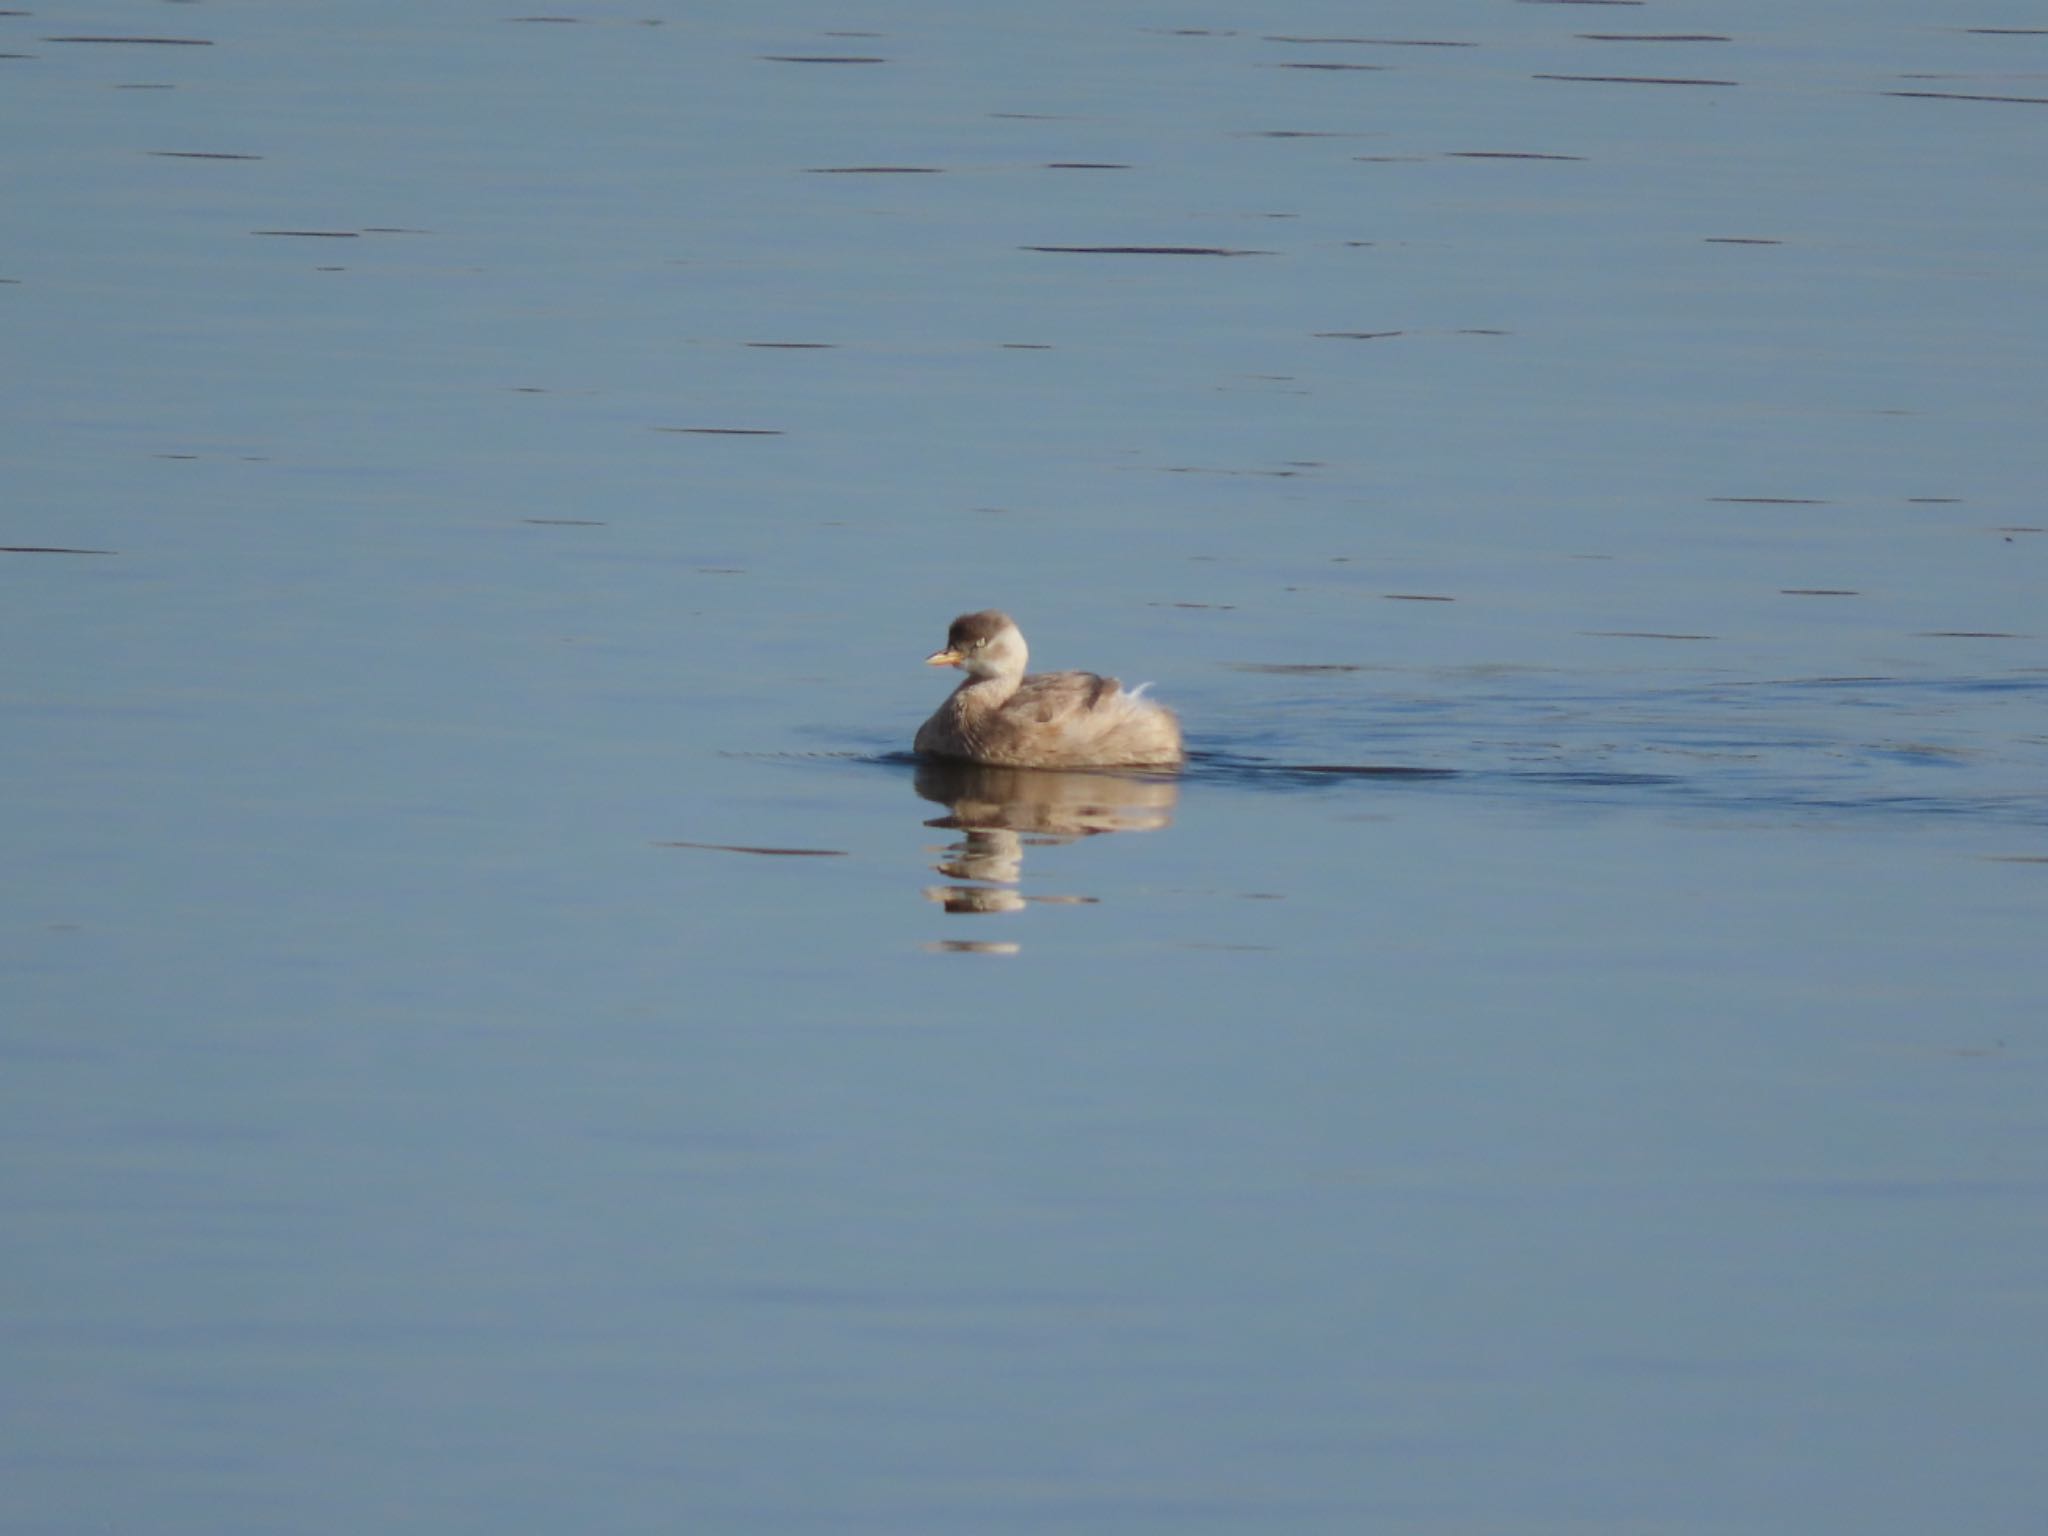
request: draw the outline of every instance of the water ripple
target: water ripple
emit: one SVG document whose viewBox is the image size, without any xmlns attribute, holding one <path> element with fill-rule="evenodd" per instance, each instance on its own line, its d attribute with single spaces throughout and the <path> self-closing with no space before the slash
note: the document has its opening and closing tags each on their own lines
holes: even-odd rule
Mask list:
<svg viewBox="0 0 2048 1536">
<path fill-rule="evenodd" d="M 1762 819 L 1971 820 L 2001 826 L 2048 827 L 2048 671 L 1916 678 L 1889 676 L 1698 679 L 1662 686 L 1614 686 L 1612 679 L 1549 673 L 1410 675 L 1388 672 L 1232 668 L 1274 685 L 1270 696 L 1186 701 L 1191 749 L 1183 783 L 1233 791 L 1300 793 L 1398 790 Z M 913 753 L 886 750 L 808 756 L 914 769 Z"/>
</svg>

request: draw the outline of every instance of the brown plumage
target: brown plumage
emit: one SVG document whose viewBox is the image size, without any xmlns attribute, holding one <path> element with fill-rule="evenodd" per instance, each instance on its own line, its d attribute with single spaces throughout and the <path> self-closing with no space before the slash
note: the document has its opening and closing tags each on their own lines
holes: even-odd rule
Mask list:
<svg viewBox="0 0 2048 1536">
<path fill-rule="evenodd" d="M 1050 768 L 1131 767 L 1174 769 L 1184 758 L 1179 722 L 1171 711 L 1134 692 L 1125 692 L 1116 679 L 1081 671 L 1025 675 L 1029 649 L 1012 619 L 997 610 L 960 615 L 951 626 L 945 648 L 926 659 L 928 664 L 958 667 L 968 675 L 918 732 L 913 746 L 921 754 L 998 766 Z"/>
</svg>

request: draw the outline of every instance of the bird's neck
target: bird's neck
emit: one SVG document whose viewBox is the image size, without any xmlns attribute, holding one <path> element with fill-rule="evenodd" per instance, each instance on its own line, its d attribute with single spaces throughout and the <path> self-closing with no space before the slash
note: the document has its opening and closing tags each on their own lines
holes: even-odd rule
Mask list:
<svg viewBox="0 0 2048 1536">
<path fill-rule="evenodd" d="M 970 676 L 956 689 L 954 697 L 958 706 L 964 711 L 981 711 L 998 709 L 1015 695 L 1022 680 L 1021 672 L 1003 672 L 979 676 Z"/>
</svg>

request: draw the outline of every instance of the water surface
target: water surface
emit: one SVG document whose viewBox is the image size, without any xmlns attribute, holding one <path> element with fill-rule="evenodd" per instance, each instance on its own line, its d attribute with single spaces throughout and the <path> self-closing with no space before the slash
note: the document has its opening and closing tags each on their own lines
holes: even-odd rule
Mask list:
<svg viewBox="0 0 2048 1536">
<path fill-rule="evenodd" d="M 2042 519 L 2048 40 L 2027 7 L 1470 4 L 950 14 L 908 3 L 718 15 L 355 4 L 342 15 L 118 1 L 85 16 L 0 16 L 11 156 L 0 615 L 16 662 L 0 702 L 8 887 L 0 900 L 3 1523 L 23 1533 L 493 1531 L 511 1524 L 716 1532 L 2013 1532 L 2039 1529 L 2043 1400 L 2048 710 Z M 904 753 L 942 681 L 919 664 L 957 611 L 1012 610 L 1041 662 L 1145 679 L 1182 712 L 1196 756 L 1180 778 L 939 774 Z"/>
</svg>

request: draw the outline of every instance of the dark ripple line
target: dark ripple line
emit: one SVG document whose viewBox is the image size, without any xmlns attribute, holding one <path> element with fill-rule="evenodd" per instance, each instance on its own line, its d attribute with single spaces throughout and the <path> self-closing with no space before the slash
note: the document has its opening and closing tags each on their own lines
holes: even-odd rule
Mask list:
<svg viewBox="0 0 2048 1536">
<path fill-rule="evenodd" d="M 1588 75 L 1549 73 L 1536 73 L 1531 78 L 1556 81 L 1593 83 L 1625 83 L 1655 85 L 1734 87 L 1740 85 L 1737 80 L 1673 77 L 1647 77 L 1608 75 Z"/>
<path fill-rule="evenodd" d="M 1292 45 L 1347 45 L 1393 47 L 1473 48 L 1479 44 L 1467 41 L 1380 38 L 1374 37 L 1268 35 L 1261 40 Z"/>
<path fill-rule="evenodd" d="M 2048 97 L 2013 96 L 1918 90 L 1888 90 L 1878 93 L 1889 97 L 2017 104 L 2033 104 L 2048 105 Z"/>
<path fill-rule="evenodd" d="M 52 43 L 181 46 L 214 46 L 213 40 L 205 39 L 158 36 L 115 35 L 68 35 L 44 37 L 43 41 Z"/>
<path fill-rule="evenodd" d="M 1253 783 L 1278 782 L 1320 785 L 1343 780 L 1434 781 L 1465 776 L 1460 769 L 1397 764 L 1297 763 L 1220 751 L 1199 750 L 1188 753 L 1189 769 L 1204 778 L 1219 778 Z"/>
<path fill-rule="evenodd" d="M 1063 245 L 1027 245 L 1019 248 L 1030 252 L 1078 254 L 1123 255 L 1199 256 L 1230 257 L 1276 254 L 1270 251 L 1214 247 L 1182 246 L 1085 246 Z"/>
</svg>

